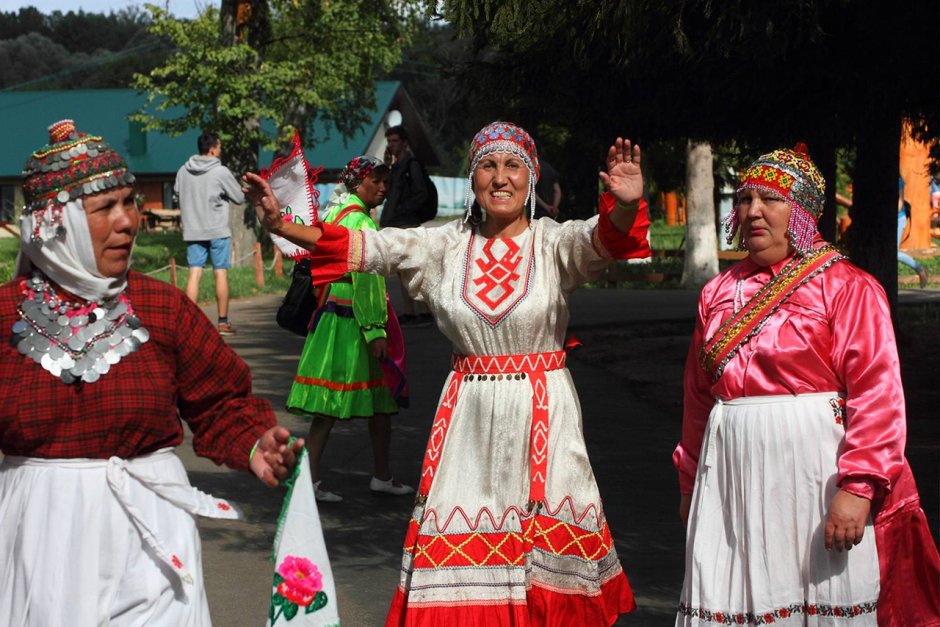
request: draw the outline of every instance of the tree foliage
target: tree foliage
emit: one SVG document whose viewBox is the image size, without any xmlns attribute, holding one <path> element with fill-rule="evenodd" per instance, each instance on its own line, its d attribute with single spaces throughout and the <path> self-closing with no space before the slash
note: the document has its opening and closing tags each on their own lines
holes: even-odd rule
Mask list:
<svg viewBox="0 0 940 627">
<path fill-rule="evenodd" d="M 128 87 L 134 71 L 145 73 L 161 62 L 166 53 L 164 46 L 146 31 L 150 18 L 139 9 L 133 7 L 105 15 L 71 11 L 63 13 L 57 10 L 46 16 L 33 7 L 25 7 L 16 12 L 0 12 L 0 88 L 31 89 L 64 89 Z"/>
<path fill-rule="evenodd" d="M 742 151 L 742 156 L 804 140 L 817 160 L 833 164 L 828 173 L 834 179 L 836 148 L 857 148 L 856 174 L 867 182 L 855 185 L 858 232 L 849 243 L 854 260 L 881 279 L 890 295 L 896 292 L 892 187 L 896 187 L 900 119 L 911 119 L 918 138 L 936 137 L 940 119 L 936 98 L 940 90 L 940 73 L 936 73 L 936 6 L 928 0 L 884 4 L 855 0 L 784 0 L 777 2 L 686 0 L 659 2 L 650 0 L 598 3 L 587 0 L 446 0 L 443 11 L 473 41 L 476 59 L 465 76 L 480 88 L 499 96 L 494 102 L 507 115 L 534 128 L 559 127 L 566 130 L 558 136 L 573 138 L 554 148 L 570 155 L 568 173 L 584 179 L 596 165 L 598 148 L 619 132 L 642 142 L 693 138 Z M 592 184 L 581 184 L 582 193 L 592 194 Z"/>
<path fill-rule="evenodd" d="M 336 0 L 316 3 L 275 0 L 256 3 L 255 15 L 242 19 L 235 42 L 223 40 L 220 11 L 210 6 L 197 18 L 188 22 L 174 19 L 157 6 L 148 5 L 153 20 L 152 33 L 171 42 L 175 50 L 164 65 L 147 75 L 138 74 L 134 86 L 147 93 L 153 110 L 138 116 L 150 128 L 176 134 L 192 128 L 213 128 L 226 141 L 226 153 L 255 154 L 258 145 L 274 149 L 289 126 L 299 128 L 311 146 L 308 121 L 316 117 L 329 121 L 338 132 L 349 136 L 364 120 L 364 111 L 374 105 L 375 80 L 400 60 L 402 47 L 407 43 L 416 17 L 409 2 L 389 2 L 382 0 Z M 165 119 L 154 114 L 181 106 L 183 114 Z M 260 120 L 269 120 L 276 128 L 265 127 Z M 257 166 L 256 162 L 239 164 L 246 168 Z"/>
</svg>

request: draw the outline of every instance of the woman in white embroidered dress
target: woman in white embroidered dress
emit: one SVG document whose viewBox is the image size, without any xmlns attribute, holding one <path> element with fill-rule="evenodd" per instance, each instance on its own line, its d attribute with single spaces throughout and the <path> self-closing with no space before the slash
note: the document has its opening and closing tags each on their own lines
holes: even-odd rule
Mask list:
<svg viewBox="0 0 940 627">
<path fill-rule="evenodd" d="M 539 167 L 534 141 L 522 128 L 498 121 L 481 129 L 470 145 L 467 219 L 435 228 L 385 229 L 379 232 L 351 231 L 333 226 L 303 227 L 282 220 L 276 199 L 262 179 L 250 174 L 245 179 L 267 229 L 314 251 L 314 280 L 321 282 L 351 270 L 401 276 L 411 297 L 429 306 L 439 326 L 454 345 L 453 370 L 446 380 L 427 449 L 417 501 L 405 543 L 401 579 L 386 625 L 459 625 L 608 626 L 636 605 L 615 551 L 584 444 L 579 402 L 565 363 L 563 343 L 568 321 L 568 297 L 577 286 L 596 277 L 614 257 L 646 255 L 648 222 L 640 208 L 642 182 L 639 147 L 618 138 L 607 154 L 607 171 L 600 176 L 618 202 L 613 210 L 586 221 L 532 220 Z"/>
</svg>

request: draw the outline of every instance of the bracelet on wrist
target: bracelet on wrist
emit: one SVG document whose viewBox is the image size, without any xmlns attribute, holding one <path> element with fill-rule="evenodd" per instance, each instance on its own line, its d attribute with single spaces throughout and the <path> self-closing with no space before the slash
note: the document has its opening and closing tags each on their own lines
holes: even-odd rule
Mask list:
<svg viewBox="0 0 940 627">
<path fill-rule="evenodd" d="M 259 438 L 252 447 L 249 454 L 249 464 L 250 464 L 252 460 L 254 455 L 258 448 L 260 443 L 260 438 Z"/>
<path fill-rule="evenodd" d="M 638 199 L 626 204 L 622 203 L 618 200 L 616 203 L 616 207 L 621 210 L 628 211 L 634 211 L 638 210 L 639 206 L 639 199 Z"/>
</svg>

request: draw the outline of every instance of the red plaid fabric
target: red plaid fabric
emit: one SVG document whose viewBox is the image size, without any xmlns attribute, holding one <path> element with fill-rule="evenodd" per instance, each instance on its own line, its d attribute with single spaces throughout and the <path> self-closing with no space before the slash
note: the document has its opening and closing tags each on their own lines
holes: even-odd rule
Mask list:
<svg viewBox="0 0 940 627">
<path fill-rule="evenodd" d="M 131 271 L 126 292 L 141 321 L 151 334 L 150 341 L 112 367 L 110 372 L 95 383 L 64 384 L 32 360 L 19 354 L 11 342 L 12 324 L 19 319 L 15 309 L 21 299 L 16 280 L 0 287 L 0 405 L 0 449 L 4 454 L 48 458 L 129 458 L 181 443 L 184 435 L 181 417 L 192 430 L 195 453 L 235 469 L 246 470 L 250 449 L 263 432 L 276 423 L 269 403 L 252 395 L 250 370 L 218 334 L 209 320 L 182 292 L 162 282 Z"/>
</svg>

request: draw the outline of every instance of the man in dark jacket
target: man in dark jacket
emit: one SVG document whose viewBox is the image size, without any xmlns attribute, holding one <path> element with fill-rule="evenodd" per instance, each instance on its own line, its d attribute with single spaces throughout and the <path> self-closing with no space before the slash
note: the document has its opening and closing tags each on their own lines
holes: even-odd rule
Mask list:
<svg viewBox="0 0 940 627">
<path fill-rule="evenodd" d="M 387 148 L 385 161 L 390 163 L 389 191 L 381 212 L 380 223 L 381 228 L 389 227 L 406 228 L 420 226 L 423 221 L 420 217 L 420 212 L 429 195 L 422 165 L 408 148 L 408 134 L 404 126 L 396 125 L 386 131 Z M 433 320 L 426 307 L 413 301 L 402 285 L 402 295 L 404 302 L 404 311 L 399 317 L 399 323 L 404 326 L 428 326 Z"/>
</svg>

